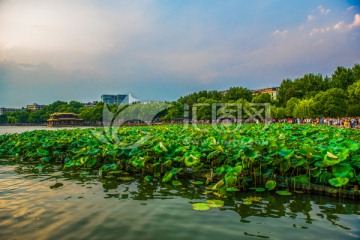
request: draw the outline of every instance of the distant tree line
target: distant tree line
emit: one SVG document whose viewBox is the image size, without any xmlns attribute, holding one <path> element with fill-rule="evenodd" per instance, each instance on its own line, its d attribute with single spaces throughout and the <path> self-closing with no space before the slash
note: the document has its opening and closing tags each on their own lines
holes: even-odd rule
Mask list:
<svg viewBox="0 0 360 240">
<path fill-rule="evenodd" d="M 49 119 L 50 115 L 56 112 L 70 112 L 75 113 L 88 124 L 98 124 L 103 121 L 127 121 L 131 120 L 140 121 L 154 121 L 152 120 L 160 121 L 161 119 L 166 113 L 165 109 L 168 104 L 163 102 L 135 103 L 129 106 L 127 105 L 106 104 L 106 108 L 104 108 L 104 103 L 100 102 L 94 106 L 91 107 L 85 106 L 81 103 L 76 101 L 67 102 L 61 101 L 57 101 L 39 110 L 33 110 L 25 109 L 22 111 L 8 112 L 0 116 L 0 124 L 45 124 L 47 119 Z M 104 116 L 107 119 L 103 119 Z"/>
<path fill-rule="evenodd" d="M 253 96 L 251 90 L 241 87 L 234 87 L 225 92 L 213 91 L 202 91 L 190 94 L 180 98 L 173 103 L 173 107 L 168 110 L 167 114 L 164 118 L 168 120 L 173 119 L 182 119 L 184 116 L 184 104 L 191 106 L 195 104 L 206 103 L 240 103 L 245 105 L 249 103 L 271 103 L 271 116 L 275 118 L 288 118 L 286 117 L 299 118 L 330 117 L 355 117 L 360 115 L 360 64 L 355 64 L 352 68 L 338 67 L 331 76 L 324 77 L 320 74 L 305 74 L 303 77 L 295 79 L 287 79 L 283 80 L 279 88 L 278 96 L 276 100 L 271 100 L 270 94 L 261 94 Z M 204 106 L 205 107 L 198 107 L 197 119 L 211 119 L 211 108 Z"/>
<path fill-rule="evenodd" d="M 355 64 L 352 68 L 338 67 L 331 76 L 324 77 L 320 74 L 306 74 L 300 78 L 283 80 L 279 88 L 278 96 L 276 100 L 272 100 L 269 94 L 252 95 L 251 90 L 241 87 L 233 87 L 226 91 L 200 91 L 186 95 L 171 103 L 171 107 L 164 110 L 166 103 L 138 103 L 128 107 L 124 106 L 106 105 L 112 116 L 121 109 L 125 110 L 121 116 L 122 118 L 129 119 L 151 120 L 153 118 L 164 121 L 183 120 L 184 114 L 189 109 L 184 109 L 185 104 L 191 108 L 194 104 L 198 104 L 198 111 L 197 119 L 211 119 L 212 115 L 210 104 L 215 103 L 239 103 L 245 106 L 250 103 L 271 103 L 271 116 L 275 118 L 285 118 L 289 117 L 300 118 L 327 117 L 355 117 L 360 115 L 360 64 Z M 39 110 L 32 111 L 27 109 L 22 111 L 10 112 L 0 115 L 0 124 L 44 124 L 51 114 L 55 112 L 72 112 L 77 114 L 88 123 L 95 123 L 103 120 L 104 103 L 100 102 L 96 105 L 90 108 L 77 101 L 66 102 L 62 101 L 57 101 Z M 193 112 L 189 110 L 189 118 Z"/>
</svg>

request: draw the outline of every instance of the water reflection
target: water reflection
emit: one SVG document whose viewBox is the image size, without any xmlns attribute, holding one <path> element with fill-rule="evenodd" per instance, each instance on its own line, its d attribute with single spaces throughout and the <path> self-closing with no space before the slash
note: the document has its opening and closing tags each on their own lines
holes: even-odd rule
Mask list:
<svg viewBox="0 0 360 240">
<path fill-rule="evenodd" d="M 63 173 L 60 166 L 50 166 L 40 170 L 30 165 L 9 165 L 9 161 L 6 165 L 0 165 L 0 203 L 0 235 L 11 237 L 29 234 L 38 238 L 45 229 L 50 239 L 58 238 L 69 239 L 73 237 L 77 239 L 96 239 L 100 232 L 113 238 L 121 229 L 125 239 L 139 238 L 139 226 L 146 229 L 156 236 L 161 233 L 169 236 L 190 237 L 183 232 L 179 233 L 179 229 L 186 229 L 193 239 L 220 238 L 239 238 L 239 233 L 243 237 L 284 239 L 292 237 L 297 239 L 318 236 L 331 238 L 355 238 L 360 237 L 359 225 L 360 215 L 359 205 L 351 200 L 335 198 L 319 195 L 295 194 L 291 196 L 279 196 L 272 193 L 262 192 L 233 193 L 226 198 L 224 207 L 203 212 L 193 211 L 190 203 L 203 202 L 207 199 L 217 199 L 210 194 L 205 194 L 205 186 L 195 185 L 184 179 L 179 180 L 184 184 L 176 187 L 171 184 L 163 183 L 157 178 L 150 181 L 145 181 L 143 176 L 135 176 L 133 180 L 127 175 L 110 178 L 101 178 L 95 173 L 88 175 L 83 175 L 76 173 Z M 258 196 L 262 199 L 249 205 L 243 204 L 243 200 L 250 196 Z M 200 229 L 206 229 L 206 233 L 201 232 L 200 236 L 192 236 Z M 86 229 L 86 233 L 79 233 L 79 229 Z M 58 231 L 63 231 L 62 236 Z M 178 229 L 174 229 L 174 223 Z"/>
</svg>

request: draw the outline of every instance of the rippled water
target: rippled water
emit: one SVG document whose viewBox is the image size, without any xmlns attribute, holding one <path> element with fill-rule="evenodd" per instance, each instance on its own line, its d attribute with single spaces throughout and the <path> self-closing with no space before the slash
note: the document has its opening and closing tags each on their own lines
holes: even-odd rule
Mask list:
<svg viewBox="0 0 360 240">
<path fill-rule="evenodd" d="M 259 238 L 278 239 L 360 239 L 360 209 L 358 203 L 341 199 L 301 194 L 289 196 L 279 196 L 267 193 L 237 193 L 225 201 L 225 206 L 219 209 L 211 209 L 207 211 L 193 211 L 191 203 L 202 202 L 213 197 L 204 194 L 204 186 L 189 184 L 177 187 L 157 181 L 147 182 L 141 177 L 131 181 L 118 179 L 100 179 L 96 176 L 84 176 L 64 174 L 57 169 L 46 169 L 41 173 L 34 172 L 33 167 L 28 165 L 9 165 L 3 163 L 0 167 L 0 239 L 187 239 L 255 239 Z M 249 206 L 241 203 L 246 196 L 262 196 L 262 201 Z"/>
</svg>

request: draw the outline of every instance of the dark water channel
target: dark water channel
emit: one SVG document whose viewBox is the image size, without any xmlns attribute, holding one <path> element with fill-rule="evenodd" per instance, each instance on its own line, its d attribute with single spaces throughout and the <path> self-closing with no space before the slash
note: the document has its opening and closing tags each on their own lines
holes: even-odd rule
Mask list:
<svg viewBox="0 0 360 240">
<path fill-rule="evenodd" d="M 101 178 L 94 176 L 64 173 L 58 169 L 43 169 L 40 173 L 33 170 L 33 166 L 25 165 L 10 165 L 3 162 L 0 166 L 0 239 L 167 239 L 327 239 L 360 239 L 360 205 L 354 201 L 318 195 L 296 194 L 289 196 L 281 196 L 271 193 L 237 193 L 226 199 L 224 207 L 201 211 L 194 211 L 191 203 L 204 202 L 208 199 L 216 199 L 216 197 L 204 194 L 206 187 L 184 182 L 182 186 L 177 187 L 154 180 L 148 182 L 139 177 L 131 180 L 128 176 L 113 179 Z M 262 197 L 261 201 L 248 205 L 243 204 L 243 199 L 250 196 Z"/>
</svg>

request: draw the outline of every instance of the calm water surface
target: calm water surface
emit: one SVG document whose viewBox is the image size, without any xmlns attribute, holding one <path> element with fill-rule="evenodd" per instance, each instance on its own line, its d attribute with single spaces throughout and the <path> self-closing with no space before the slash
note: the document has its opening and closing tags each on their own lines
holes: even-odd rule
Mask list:
<svg viewBox="0 0 360 240">
<path fill-rule="evenodd" d="M 238 193 L 225 200 L 225 207 L 203 211 L 192 210 L 192 203 L 204 202 L 215 197 L 204 194 L 205 187 L 184 182 L 183 186 L 174 187 L 155 180 L 148 182 L 139 177 L 133 180 L 101 178 L 95 175 L 79 175 L 61 172 L 59 168 L 43 169 L 40 173 L 30 165 L 12 165 L 6 160 L 1 160 L 0 171 L 0 239 L 192 239 L 318 239 L 360 239 L 360 209 L 357 203 L 341 199 L 301 194 L 289 196 L 279 196 L 267 193 Z M 246 196 L 261 196 L 262 200 L 249 206 L 241 203 Z"/>
<path fill-rule="evenodd" d="M 10 134 L 19 133 L 36 130 L 51 130 L 68 129 L 73 129 L 78 127 L 61 127 L 61 128 L 42 126 L 0 126 L 0 135 L 5 134 Z M 82 128 L 93 128 L 91 127 L 79 127 Z"/>
</svg>

